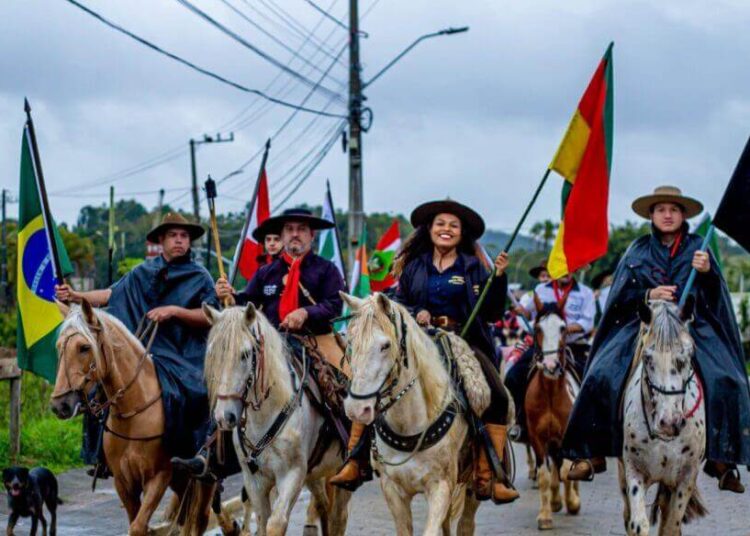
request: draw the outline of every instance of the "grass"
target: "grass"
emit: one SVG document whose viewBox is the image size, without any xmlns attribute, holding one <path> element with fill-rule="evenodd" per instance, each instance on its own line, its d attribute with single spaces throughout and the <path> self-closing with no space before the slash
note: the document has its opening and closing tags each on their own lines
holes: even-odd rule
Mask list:
<svg viewBox="0 0 750 536">
<path fill-rule="evenodd" d="M 70 421 L 59 421 L 48 409 L 49 397 L 53 387 L 42 378 L 25 372 L 22 379 L 21 440 L 21 453 L 17 464 L 32 467 L 42 465 L 59 474 L 71 468 L 84 466 L 79 455 L 82 438 L 82 424 L 80 418 Z M 0 468 L 10 465 L 9 446 L 9 382 L 0 382 L 0 425 Z"/>
</svg>

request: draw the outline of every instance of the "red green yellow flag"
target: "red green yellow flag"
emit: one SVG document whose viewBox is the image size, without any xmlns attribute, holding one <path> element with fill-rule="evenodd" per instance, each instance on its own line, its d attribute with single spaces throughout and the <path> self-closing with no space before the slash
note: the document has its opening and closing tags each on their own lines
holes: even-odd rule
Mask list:
<svg viewBox="0 0 750 536">
<path fill-rule="evenodd" d="M 563 216 L 549 260 L 548 267 L 551 277 L 556 279 L 573 272 L 606 254 L 608 241 L 608 204 L 609 182 L 612 157 L 613 123 L 613 67 L 611 42 L 582 97 L 559 147 L 549 167 L 561 175 L 565 180 L 562 194 Z"/>
</svg>

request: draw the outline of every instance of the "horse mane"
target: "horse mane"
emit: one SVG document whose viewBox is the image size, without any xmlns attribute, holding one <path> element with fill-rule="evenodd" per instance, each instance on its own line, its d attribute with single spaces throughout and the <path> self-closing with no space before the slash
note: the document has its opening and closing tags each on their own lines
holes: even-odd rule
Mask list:
<svg viewBox="0 0 750 536">
<path fill-rule="evenodd" d="M 249 343 L 255 353 L 260 350 L 258 342 L 263 339 L 267 378 L 279 378 L 286 368 L 285 364 L 274 356 L 286 355 L 288 350 L 284 341 L 279 333 L 261 311 L 256 310 L 254 321 L 248 327 L 245 314 L 245 307 L 236 306 L 225 309 L 219 316 L 209 332 L 204 370 L 204 377 L 206 381 L 211 408 L 216 402 L 223 372 L 227 368 L 234 370 L 239 368 L 243 352 Z"/>
<path fill-rule="evenodd" d="M 391 339 L 391 358 L 395 361 L 399 356 L 402 319 L 406 328 L 406 346 L 409 359 L 409 366 L 415 368 L 422 384 L 428 415 L 433 417 L 442 411 L 446 400 L 445 389 L 452 389 L 448 374 L 439 356 L 440 351 L 434 342 L 421 328 L 405 307 L 379 293 L 375 293 L 365 299 L 355 313 L 356 321 L 350 325 L 349 334 L 353 352 L 353 358 L 361 354 L 360 349 L 371 348 L 376 327 Z M 387 300 L 395 321 L 383 310 L 380 300 Z M 452 393 L 447 393 L 447 399 L 452 400 Z"/>
<path fill-rule="evenodd" d="M 659 300 L 652 302 L 651 306 L 652 314 L 652 319 L 649 332 L 650 334 L 649 339 L 653 341 L 656 352 L 662 354 L 672 351 L 681 347 L 682 343 L 680 336 L 686 329 L 680 316 L 679 307 L 673 303 Z"/>
</svg>

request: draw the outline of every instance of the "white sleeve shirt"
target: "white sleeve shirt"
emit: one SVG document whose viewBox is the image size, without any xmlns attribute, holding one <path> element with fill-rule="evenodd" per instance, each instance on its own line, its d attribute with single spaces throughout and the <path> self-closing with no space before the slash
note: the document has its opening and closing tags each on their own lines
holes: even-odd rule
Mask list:
<svg viewBox="0 0 750 536">
<path fill-rule="evenodd" d="M 565 305 L 566 322 L 569 324 L 578 324 L 583 328 L 583 332 L 568 335 L 567 343 L 577 342 L 582 339 L 588 338 L 594 327 L 594 320 L 596 312 L 596 304 L 593 292 L 589 287 L 576 281 L 569 295 Z M 556 303 L 557 300 L 552 283 L 547 283 L 538 285 L 535 290 L 540 299 L 544 303 Z"/>
</svg>

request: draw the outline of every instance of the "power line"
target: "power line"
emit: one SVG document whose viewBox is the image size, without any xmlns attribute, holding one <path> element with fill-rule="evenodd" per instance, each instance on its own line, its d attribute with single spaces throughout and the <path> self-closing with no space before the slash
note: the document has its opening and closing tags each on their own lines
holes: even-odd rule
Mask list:
<svg viewBox="0 0 750 536">
<path fill-rule="evenodd" d="M 343 100 L 342 96 L 320 84 L 316 85 L 313 81 L 294 70 L 288 67 L 281 62 L 248 41 L 221 23 L 193 4 L 188 0 L 175 0 L 179 3 L 195 14 L 200 17 L 231 38 L 289 75 L 310 86 L 315 86 L 317 91 L 318 90 L 329 95 L 336 95 Z"/>
<path fill-rule="evenodd" d="M 340 27 L 348 31 L 348 27 L 341 21 L 319 6 L 311 0 L 304 0 L 317 11 Z"/>
<path fill-rule="evenodd" d="M 274 103 L 300 111 L 334 117 L 341 118 L 346 117 L 340 114 L 329 113 L 298 106 L 286 101 L 270 96 L 259 90 L 250 88 L 236 82 L 230 80 L 220 75 L 199 66 L 183 58 L 163 49 L 151 42 L 108 20 L 98 13 L 83 5 L 76 0 L 66 0 L 66 1 L 92 16 L 107 26 L 137 41 L 153 50 L 174 60 L 198 72 L 239 90 L 248 93 L 256 95 Z"/>
</svg>

